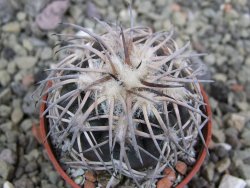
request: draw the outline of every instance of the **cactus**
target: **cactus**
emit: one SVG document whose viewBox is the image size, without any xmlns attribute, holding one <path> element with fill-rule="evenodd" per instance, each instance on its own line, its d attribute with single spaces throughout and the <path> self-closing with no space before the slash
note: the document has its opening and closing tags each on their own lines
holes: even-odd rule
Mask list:
<svg viewBox="0 0 250 188">
<path fill-rule="evenodd" d="M 197 141 L 205 144 L 201 131 L 209 119 L 204 112 L 204 104 L 200 89 L 199 82 L 209 82 L 205 80 L 198 80 L 197 75 L 203 70 L 199 67 L 193 70 L 190 57 L 199 55 L 187 51 L 189 42 L 180 49 L 173 38 L 173 31 L 153 33 L 151 29 L 146 27 L 131 27 L 125 30 L 121 27 L 110 25 L 102 21 L 96 20 L 106 29 L 106 33 L 100 35 L 80 26 L 68 23 L 63 24 L 88 34 L 84 36 L 78 36 L 66 34 L 59 34 L 68 43 L 57 51 L 67 51 L 68 55 L 64 58 L 53 68 L 49 69 L 50 73 L 48 77 L 42 81 L 40 86 L 43 90 L 41 97 L 48 96 L 45 102 L 47 107 L 43 114 L 49 123 L 49 129 L 48 136 L 59 150 L 61 156 L 69 155 L 71 159 L 64 163 L 69 166 L 96 171 L 105 171 L 112 176 L 123 175 L 132 179 L 139 186 L 144 182 L 152 183 L 162 176 L 162 171 L 167 167 L 174 167 L 178 159 L 190 164 L 194 163 L 197 152 L 195 148 Z M 49 82 L 51 86 L 47 87 Z"/>
</svg>

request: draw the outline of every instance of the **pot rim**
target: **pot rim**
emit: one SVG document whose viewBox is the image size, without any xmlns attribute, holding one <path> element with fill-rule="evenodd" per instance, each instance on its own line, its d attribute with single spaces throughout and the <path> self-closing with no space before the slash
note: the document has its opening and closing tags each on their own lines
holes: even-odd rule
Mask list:
<svg viewBox="0 0 250 188">
<path fill-rule="evenodd" d="M 62 176 L 65 181 L 74 188 L 81 188 L 81 186 L 80 186 L 74 182 L 62 168 L 58 161 L 57 160 L 47 139 L 46 140 L 47 131 L 46 133 L 45 117 L 41 116 L 45 110 L 47 105 L 43 102 L 40 107 L 40 125 L 38 131 L 41 136 L 41 138 L 39 138 L 44 146 L 47 152 L 48 156 L 54 167 L 59 174 L 61 176 Z M 202 132 L 203 132 L 206 145 L 208 146 L 211 140 L 212 128 L 212 120 L 211 122 L 212 115 L 211 106 L 210 106 L 208 97 L 202 86 L 200 84 L 201 91 L 204 101 L 206 104 L 205 108 L 208 117 L 208 121 Z M 202 145 L 202 150 L 198 157 L 197 161 L 193 167 L 184 178 L 176 187 L 177 188 L 183 188 L 194 176 L 199 170 L 207 154 L 207 149 L 203 146 Z M 47 99 L 47 95 L 42 98 L 45 102 Z M 47 87 L 51 87 L 51 82 L 49 82 Z"/>
</svg>

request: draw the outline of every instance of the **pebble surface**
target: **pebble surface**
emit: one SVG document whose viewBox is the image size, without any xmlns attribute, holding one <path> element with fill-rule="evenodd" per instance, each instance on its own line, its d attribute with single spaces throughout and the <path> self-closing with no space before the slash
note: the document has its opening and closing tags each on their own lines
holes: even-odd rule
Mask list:
<svg viewBox="0 0 250 188">
<path fill-rule="evenodd" d="M 149 1 L 135 0 L 132 10 L 136 25 L 151 26 L 155 31 L 167 30 L 174 26 L 175 34 L 179 39 L 178 43 L 183 44 L 190 39 L 192 46 L 192 50 L 201 53 L 209 53 L 206 56 L 192 59 L 194 61 L 203 61 L 206 71 L 199 77 L 214 80 L 212 84 L 205 84 L 205 88 L 208 94 L 213 114 L 212 120 L 213 124 L 212 143 L 209 147 L 210 155 L 196 175 L 185 188 L 211 187 L 228 188 L 232 187 L 237 188 L 250 187 L 250 83 L 250 1 L 245 0 L 191 1 L 154 0 Z M 19 187 L 40 188 L 65 188 L 69 187 L 53 168 L 43 147 L 37 143 L 31 132 L 32 125 L 39 122 L 38 110 L 31 98 L 32 94 L 36 87 L 35 83 L 46 77 L 46 73 L 42 70 L 49 68 L 56 62 L 58 57 L 54 56 L 54 46 L 60 38 L 56 36 L 51 36 L 52 33 L 75 33 L 72 29 L 59 26 L 58 22 L 69 22 L 81 25 L 99 32 L 103 32 L 103 28 L 91 20 L 93 16 L 109 22 L 121 21 L 124 28 L 129 26 L 129 15 L 126 2 L 121 0 L 94 0 L 87 3 L 83 0 L 59 1 L 45 0 L 41 1 L 27 0 L 0 0 L 0 56 L 0 187 L 7 188 Z M 80 170 L 72 171 L 75 181 L 83 184 L 85 180 L 84 172 Z M 46 13 L 51 19 L 46 19 Z M 94 183 L 88 180 L 89 185 Z"/>
</svg>

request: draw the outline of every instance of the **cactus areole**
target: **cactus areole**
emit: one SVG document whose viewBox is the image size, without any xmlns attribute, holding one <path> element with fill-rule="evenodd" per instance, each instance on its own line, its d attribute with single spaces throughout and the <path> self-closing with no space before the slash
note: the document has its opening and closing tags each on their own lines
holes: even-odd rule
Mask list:
<svg viewBox="0 0 250 188">
<path fill-rule="evenodd" d="M 49 69 L 50 75 L 40 84 L 43 91 L 41 95 L 42 102 L 41 109 L 41 131 L 45 146 L 54 165 L 64 178 L 74 187 L 81 187 L 73 182 L 65 172 L 67 168 L 88 170 L 97 173 L 106 172 L 110 177 L 110 186 L 114 177 L 118 179 L 122 177 L 128 178 L 138 187 L 149 187 L 162 178 L 164 169 L 168 167 L 174 169 L 178 160 L 182 161 L 188 165 L 188 171 L 186 176 L 182 177 L 182 182 L 172 182 L 174 186 L 180 187 L 187 183 L 199 168 L 206 154 L 207 145 L 211 135 L 210 109 L 206 95 L 200 86 L 200 82 L 210 82 L 206 80 L 198 80 L 197 75 L 202 71 L 201 67 L 194 69 L 190 57 L 200 55 L 187 52 L 189 43 L 179 48 L 173 37 L 173 31 L 152 33 L 152 29 L 145 27 L 134 27 L 125 29 L 97 20 L 107 31 L 103 34 L 96 34 L 83 27 L 71 24 L 64 24 L 87 34 L 82 36 L 62 35 L 67 43 L 58 50 L 67 52 L 67 56 L 60 61 L 55 67 Z"/>
</svg>

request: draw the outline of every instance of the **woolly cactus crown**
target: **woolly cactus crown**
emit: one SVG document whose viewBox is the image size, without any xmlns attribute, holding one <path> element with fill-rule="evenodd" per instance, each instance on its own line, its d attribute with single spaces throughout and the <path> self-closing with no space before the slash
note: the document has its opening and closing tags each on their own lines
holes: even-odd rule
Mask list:
<svg viewBox="0 0 250 188">
<path fill-rule="evenodd" d="M 67 39 L 68 45 L 61 47 L 60 50 L 67 50 L 70 54 L 59 62 L 55 68 L 50 69 L 51 72 L 47 79 L 43 81 L 41 86 L 45 87 L 49 81 L 52 85 L 44 91 L 41 96 L 49 95 L 46 101 L 47 108 L 43 113 L 48 120 L 53 143 L 61 149 L 62 155 L 68 153 L 72 161 L 65 162 L 72 167 L 80 167 L 84 169 L 99 170 L 105 170 L 111 174 L 119 173 L 131 178 L 139 186 L 141 182 L 148 180 L 153 181 L 160 176 L 166 166 L 173 166 L 179 158 L 190 163 L 194 162 L 196 153 L 194 147 L 198 138 L 204 143 L 201 130 L 209 119 L 204 113 L 204 104 L 200 89 L 199 82 L 203 81 L 195 78 L 201 69 L 192 70 L 189 58 L 195 54 L 186 53 L 189 43 L 179 49 L 173 38 L 173 31 L 152 33 L 152 29 L 145 27 L 134 27 L 123 30 L 121 27 L 113 26 L 98 20 L 106 30 L 105 34 L 99 35 L 94 33 L 85 28 L 71 24 L 65 24 L 88 34 L 88 36 L 60 35 Z"/>
</svg>

